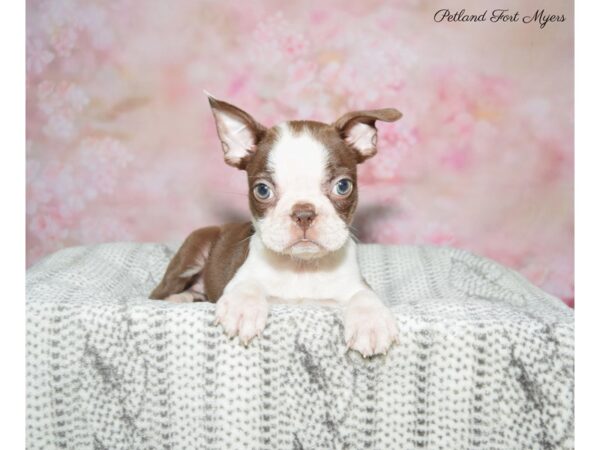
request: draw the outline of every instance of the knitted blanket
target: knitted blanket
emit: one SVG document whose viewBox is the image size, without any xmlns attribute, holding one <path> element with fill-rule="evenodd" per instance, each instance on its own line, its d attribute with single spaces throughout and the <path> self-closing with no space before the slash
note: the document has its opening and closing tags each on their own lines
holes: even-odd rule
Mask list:
<svg viewBox="0 0 600 450">
<path fill-rule="evenodd" d="M 173 251 L 165 245 L 128 243 L 71 248 L 53 254 L 30 269 L 27 275 L 27 443 L 29 449 L 330 449 L 534 449 L 573 448 L 573 313 L 563 303 L 530 284 L 520 275 L 492 261 L 457 249 L 410 246 L 360 245 L 359 256 L 365 278 L 391 307 L 397 318 L 401 340 L 387 355 L 365 359 L 355 351 L 345 352 L 340 313 L 327 308 L 273 305 L 264 334 L 247 348 L 226 337 L 220 327 L 213 326 L 214 304 L 174 304 L 146 299 L 159 280 Z"/>
</svg>

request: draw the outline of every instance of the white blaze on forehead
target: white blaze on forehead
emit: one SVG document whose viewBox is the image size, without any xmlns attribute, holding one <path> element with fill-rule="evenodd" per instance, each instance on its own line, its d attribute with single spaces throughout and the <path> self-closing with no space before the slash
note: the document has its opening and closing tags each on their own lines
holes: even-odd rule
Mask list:
<svg viewBox="0 0 600 450">
<path fill-rule="evenodd" d="M 268 163 L 269 168 L 272 172 L 280 194 L 287 197 L 292 196 L 296 199 L 310 201 L 321 195 L 322 184 L 325 177 L 328 153 L 323 144 L 316 139 L 307 130 L 300 133 L 293 133 L 285 122 L 284 124 L 278 126 L 279 137 L 274 147 L 269 154 Z"/>
<path fill-rule="evenodd" d="M 328 195 L 326 183 L 329 150 L 307 130 L 298 133 L 292 132 L 288 123 L 277 126 L 278 138 L 268 155 L 267 168 L 272 174 L 277 198 L 275 205 L 267 211 L 265 215 L 255 222 L 255 226 L 265 246 L 271 250 L 289 254 L 299 258 L 307 258 L 320 257 L 325 253 L 337 250 L 343 246 L 349 235 L 346 224 L 338 214 Z M 298 203 L 309 203 L 314 206 L 316 216 L 305 236 L 320 245 L 318 250 L 309 246 L 296 246 L 298 239 L 302 238 L 302 233 L 291 216 L 294 206 Z"/>
</svg>

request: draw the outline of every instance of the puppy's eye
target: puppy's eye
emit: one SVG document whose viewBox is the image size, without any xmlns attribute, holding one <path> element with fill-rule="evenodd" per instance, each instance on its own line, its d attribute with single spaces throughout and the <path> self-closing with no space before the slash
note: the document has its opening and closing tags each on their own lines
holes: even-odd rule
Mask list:
<svg viewBox="0 0 600 450">
<path fill-rule="evenodd" d="M 333 192 L 336 195 L 344 197 L 349 195 L 352 191 L 353 187 L 353 184 L 351 180 L 347 178 L 344 178 L 340 180 L 334 185 Z"/>
<path fill-rule="evenodd" d="M 273 193 L 271 189 L 267 184 L 263 183 L 258 183 L 253 189 L 254 194 L 257 199 L 264 201 L 270 199 L 273 195 Z"/>
</svg>

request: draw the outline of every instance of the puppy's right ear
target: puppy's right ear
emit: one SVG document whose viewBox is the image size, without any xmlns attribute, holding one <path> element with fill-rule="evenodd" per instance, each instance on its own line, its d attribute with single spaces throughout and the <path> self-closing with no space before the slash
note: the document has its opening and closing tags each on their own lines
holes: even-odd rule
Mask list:
<svg viewBox="0 0 600 450">
<path fill-rule="evenodd" d="M 225 162 L 230 165 L 243 170 L 256 151 L 256 145 L 266 132 L 266 128 L 254 120 L 249 114 L 233 105 L 217 99 L 206 93 L 215 119 L 218 135 L 223 149 Z"/>
</svg>

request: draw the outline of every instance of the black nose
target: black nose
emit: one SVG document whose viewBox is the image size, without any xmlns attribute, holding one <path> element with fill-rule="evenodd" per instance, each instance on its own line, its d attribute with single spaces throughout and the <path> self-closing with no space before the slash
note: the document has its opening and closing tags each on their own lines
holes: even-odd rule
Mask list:
<svg viewBox="0 0 600 450">
<path fill-rule="evenodd" d="M 291 216 L 291 217 L 302 230 L 305 231 L 310 227 L 316 216 L 316 213 L 313 205 L 309 203 L 301 203 L 294 205 Z"/>
</svg>

